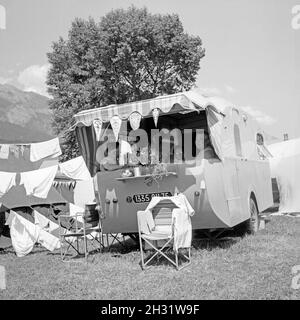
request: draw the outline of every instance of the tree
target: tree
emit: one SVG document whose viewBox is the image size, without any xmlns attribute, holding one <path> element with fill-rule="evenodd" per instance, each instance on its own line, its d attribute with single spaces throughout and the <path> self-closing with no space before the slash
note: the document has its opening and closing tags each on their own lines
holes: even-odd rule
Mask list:
<svg viewBox="0 0 300 320">
<path fill-rule="evenodd" d="M 139 9 L 133 6 L 126 10 L 120 9 L 111 11 L 97 23 L 92 19 L 87 20 L 76 19 L 72 24 L 67 41 L 61 38 L 52 44 L 52 52 L 48 54 L 50 69 L 47 82 L 49 93 L 53 96 L 50 107 L 53 112 L 54 118 L 53 125 L 58 135 L 72 125 L 72 115 L 82 110 L 104 106 L 113 103 L 122 103 L 155 97 L 162 94 L 170 94 L 191 89 L 196 81 L 196 77 L 200 67 L 200 61 L 205 52 L 203 48 L 201 39 L 197 36 L 192 36 L 185 33 L 179 18 L 176 14 L 169 15 L 151 14 L 145 8 Z M 67 132 L 64 136 L 63 150 L 65 159 L 75 156 L 78 152 L 74 132 Z"/>
</svg>

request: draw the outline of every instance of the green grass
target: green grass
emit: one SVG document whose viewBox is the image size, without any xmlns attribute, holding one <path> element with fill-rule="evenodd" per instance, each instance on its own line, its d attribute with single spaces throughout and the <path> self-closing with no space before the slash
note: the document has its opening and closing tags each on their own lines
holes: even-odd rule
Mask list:
<svg viewBox="0 0 300 320">
<path fill-rule="evenodd" d="M 58 252 L 52 253 L 36 247 L 32 253 L 22 258 L 17 258 L 11 247 L 0 255 L 0 264 L 5 266 L 7 274 L 7 289 L 0 291 L 0 299 L 154 299 L 300 299 L 300 290 L 291 289 L 292 274 L 290 269 L 295 265 L 300 265 L 300 219 L 287 217 L 271 217 L 264 230 L 260 231 L 255 235 L 221 242 L 216 245 L 205 243 L 196 243 L 192 251 L 192 265 L 178 272 L 171 265 L 162 265 L 154 266 L 148 270 L 142 271 L 139 264 L 141 256 L 136 248 L 124 254 L 114 252 L 98 253 L 90 257 L 91 262 L 87 264 L 77 262 L 63 263 Z"/>
</svg>

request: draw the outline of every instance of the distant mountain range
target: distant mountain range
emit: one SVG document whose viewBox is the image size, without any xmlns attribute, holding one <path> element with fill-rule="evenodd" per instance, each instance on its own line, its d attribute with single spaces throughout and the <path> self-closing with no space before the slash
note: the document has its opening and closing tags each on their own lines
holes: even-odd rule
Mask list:
<svg viewBox="0 0 300 320">
<path fill-rule="evenodd" d="M 45 141 L 54 137 L 51 127 L 51 112 L 48 105 L 49 99 L 46 97 L 33 92 L 25 92 L 11 85 L 0 85 L 0 143 L 25 143 Z"/>
</svg>

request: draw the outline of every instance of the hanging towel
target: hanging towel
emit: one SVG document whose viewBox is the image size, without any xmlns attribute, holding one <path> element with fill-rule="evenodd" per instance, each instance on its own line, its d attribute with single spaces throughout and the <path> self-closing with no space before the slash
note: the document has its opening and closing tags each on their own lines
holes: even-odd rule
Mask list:
<svg viewBox="0 0 300 320">
<path fill-rule="evenodd" d="M 55 176 L 56 175 L 58 166 L 56 165 L 57 166 L 53 166 L 45 168 L 32 171 L 24 172 L 21 173 L 21 178 L 20 185 L 24 184 L 24 186 L 26 190 L 26 194 L 28 195 L 32 195 L 39 198 L 46 198 L 54 180 Z"/>
<path fill-rule="evenodd" d="M 178 208 L 174 208 L 172 211 L 172 219 L 174 227 L 174 241 L 173 248 L 176 252 L 180 248 L 187 248 L 191 246 L 192 235 L 192 231 L 191 216 L 193 216 L 195 212 L 184 194 L 180 194 L 175 196 L 169 197 L 153 197 L 146 209 L 147 210 L 152 210 L 160 201 L 164 199 L 168 199 L 172 201 Z"/>
<path fill-rule="evenodd" d="M 42 229 L 40 226 L 33 223 L 24 218 L 13 211 L 11 211 L 9 216 L 6 222 L 6 224 L 10 226 L 10 231 L 12 244 L 17 256 L 22 257 L 26 255 L 31 252 L 36 242 L 41 244 L 47 249 L 51 251 L 55 250 L 60 248 L 60 242 L 59 238 Z"/>
<path fill-rule="evenodd" d="M 47 157 L 55 158 L 61 155 L 61 151 L 58 138 L 54 138 L 54 139 L 48 141 L 37 143 L 35 143 L 31 144 L 30 149 L 30 161 L 34 162 Z"/>
<path fill-rule="evenodd" d="M 34 244 L 38 241 L 39 235 L 39 228 L 29 221 L 11 210 L 8 218 L 5 225 L 9 225 L 12 245 L 18 257 L 22 257 L 26 255 L 32 251 Z"/>
<path fill-rule="evenodd" d="M 36 225 L 37 225 L 42 229 L 50 233 L 51 233 L 59 228 L 59 225 L 56 223 L 47 218 L 42 214 L 41 214 L 35 210 L 34 211 L 34 221 Z"/>
<path fill-rule="evenodd" d="M 15 181 L 16 173 L 6 172 L 0 172 L 0 198 L 12 187 L 16 185 Z"/>
<path fill-rule="evenodd" d="M 38 243 L 45 247 L 47 250 L 52 251 L 60 248 L 60 240 L 59 238 L 44 230 L 40 228 L 39 233 Z"/>
<path fill-rule="evenodd" d="M 2 144 L 4 145 L 0 145 L 0 159 L 8 159 L 9 155 L 9 145 L 7 144 Z"/>
<path fill-rule="evenodd" d="M 63 163 L 59 164 L 60 171 L 66 176 L 75 180 L 87 180 L 91 179 L 91 176 L 87 168 L 84 160 L 82 156 L 78 157 L 70 160 Z"/>
</svg>

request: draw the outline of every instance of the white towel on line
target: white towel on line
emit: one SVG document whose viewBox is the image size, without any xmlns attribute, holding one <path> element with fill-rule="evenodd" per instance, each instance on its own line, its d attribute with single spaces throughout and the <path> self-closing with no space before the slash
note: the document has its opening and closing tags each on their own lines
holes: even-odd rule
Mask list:
<svg viewBox="0 0 300 320">
<path fill-rule="evenodd" d="M 9 225 L 12 244 L 17 256 L 22 257 L 26 255 L 31 252 L 33 248 L 35 243 L 39 243 L 49 250 L 52 251 L 60 248 L 60 240 L 56 237 L 48 232 L 42 229 L 40 226 L 33 223 L 19 215 L 15 212 L 11 210 L 8 218 L 5 225 Z"/>
<path fill-rule="evenodd" d="M 39 229 L 32 223 L 26 219 L 19 215 L 13 211 L 10 211 L 10 214 L 6 222 L 6 225 L 9 225 L 12 245 L 18 257 L 22 257 L 26 255 L 32 251 L 34 244 L 38 241 L 39 233 Z"/>
<path fill-rule="evenodd" d="M 4 145 L 0 145 L 0 159 L 8 159 L 9 155 L 9 144 L 2 144 Z"/>
<path fill-rule="evenodd" d="M 5 193 L 9 191 L 10 188 L 16 185 L 15 181 L 16 173 L 8 172 L 0 172 L 0 197 L 2 197 Z"/>
<path fill-rule="evenodd" d="M 62 154 L 61 153 L 61 149 L 59 143 L 59 138 L 55 138 L 51 140 L 38 143 L 32 143 L 30 146 L 30 161 L 34 162 L 42 159 L 51 156 L 51 158 L 57 157 Z"/>
<path fill-rule="evenodd" d="M 59 164 L 60 171 L 68 177 L 69 177 L 75 180 L 87 180 L 91 179 L 91 176 L 87 168 L 84 160 L 82 156 L 78 157 L 70 160 L 63 163 Z"/>
<path fill-rule="evenodd" d="M 39 232 L 39 236 L 38 243 L 39 243 L 43 246 L 50 251 L 52 251 L 56 249 L 59 249 L 61 244 L 60 243 L 60 239 L 57 237 L 44 230 L 39 227 L 40 228 Z"/>
<path fill-rule="evenodd" d="M 54 180 L 55 176 L 56 175 L 58 166 L 56 165 L 57 166 L 53 166 L 36 170 L 21 173 L 21 178 L 20 185 L 24 184 L 25 189 L 27 195 L 32 195 L 36 197 L 43 198 L 47 198 L 47 196 Z"/>
<path fill-rule="evenodd" d="M 42 229 L 48 232 L 52 233 L 52 231 L 57 230 L 59 227 L 60 226 L 56 223 L 55 223 L 41 214 L 35 210 L 34 211 L 34 218 L 35 224 L 39 226 Z"/>
</svg>

